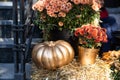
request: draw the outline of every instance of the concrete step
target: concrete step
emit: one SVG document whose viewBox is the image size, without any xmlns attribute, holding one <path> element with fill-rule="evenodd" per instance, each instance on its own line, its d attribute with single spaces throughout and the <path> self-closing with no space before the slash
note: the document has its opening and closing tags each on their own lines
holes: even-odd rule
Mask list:
<svg viewBox="0 0 120 80">
<path fill-rule="evenodd" d="M 0 25 L 12 25 L 13 24 L 13 20 L 0 20 Z"/>
<path fill-rule="evenodd" d="M 14 64 L 12 63 L 0 63 L 0 80 L 14 80 Z M 30 80 L 31 70 L 31 64 L 30 63 L 26 63 L 26 76 L 27 80 Z"/>
<path fill-rule="evenodd" d="M 0 9 L 12 9 L 13 3 L 12 5 L 12 1 L 8 1 L 6 2 L 0 1 Z"/>
<path fill-rule="evenodd" d="M 13 48 L 14 44 L 14 39 L 12 38 L 0 38 L 0 48 L 7 48 L 5 47 L 9 48 Z M 37 43 L 42 41 L 42 38 L 33 38 L 31 44 L 33 45 L 37 44 Z M 28 42 L 28 38 L 26 41 L 26 45 Z"/>
</svg>

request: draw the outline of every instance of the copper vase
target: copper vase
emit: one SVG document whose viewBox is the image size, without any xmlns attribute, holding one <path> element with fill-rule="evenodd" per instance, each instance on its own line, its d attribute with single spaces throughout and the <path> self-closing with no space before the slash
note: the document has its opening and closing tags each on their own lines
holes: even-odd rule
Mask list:
<svg viewBox="0 0 120 80">
<path fill-rule="evenodd" d="M 99 50 L 100 49 L 96 49 L 86 48 L 79 46 L 78 47 L 79 52 L 78 57 L 78 61 L 80 62 L 81 66 L 85 66 L 90 64 L 94 64 Z"/>
</svg>

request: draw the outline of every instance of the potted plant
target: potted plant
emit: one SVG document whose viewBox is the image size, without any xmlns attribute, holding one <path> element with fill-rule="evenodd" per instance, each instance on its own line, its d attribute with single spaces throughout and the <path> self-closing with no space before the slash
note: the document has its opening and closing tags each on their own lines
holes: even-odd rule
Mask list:
<svg viewBox="0 0 120 80">
<path fill-rule="evenodd" d="M 95 53 L 98 53 L 99 49 L 101 46 L 103 42 L 107 42 L 107 38 L 106 29 L 104 28 L 99 27 L 101 26 L 96 26 L 89 24 L 87 25 L 83 25 L 75 30 L 75 34 L 74 32 L 75 36 L 77 36 L 79 39 L 79 47 L 78 45 L 79 53 L 79 60 L 82 65 L 86 65 L 95 63 L 95 61 L 97 54 Z"/>
<path fill-rule="evenodd" d="M 107 38 L 106 29 L 104 28 L 99 27 L 101 26 L 96 26 L 89 24 L 87 25 L 82 25 L 81 27 L 77 28 L 76 29 L 74 35 L 75 33 L 75 36 L 79 37 L 79 43 L 80 41 L 79 45 L 86 48 L 92 48 L 97 49 L 101 47 L 102 42 L 107 42 Z"/>
<path fill-rule="evenodd" d="M 96 24 L 95 21 L 97 20 L 99 23 L 98 19 L 99 21 L 99 8 L 101 8 L 101 0 L 96 1 L 94 0 L 90 1 L 92 0 L 83 0 L 85 1 L 81 0 L 37 0 L 39 1 L 34 4 L 33 3 L 32 9 L 37 11 L 37 15 L 35 20 L 34 22 L 38 27 L 39 25 L 39 28 L 43 30 L 44 34 L 43 36 L 44 40 L 49 40 L 50 31 L 52 30 L 56 30 L 56 28 L 61 31 L 66 30 L 70 31 L 72 34 L 75 29 L 76 28 L 84 24 L 89 24 L 87 23 Z"/>
</svg>

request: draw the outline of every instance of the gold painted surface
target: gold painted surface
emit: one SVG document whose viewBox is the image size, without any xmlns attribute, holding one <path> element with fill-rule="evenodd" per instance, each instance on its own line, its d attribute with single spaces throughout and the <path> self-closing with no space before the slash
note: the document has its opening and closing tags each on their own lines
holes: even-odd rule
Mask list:
<svg viewBox="0 0 120 80">
<path fill-rule="evenodd" d="M 94 64 L 97 56 L 98 54 L 99 49 L 96 49 L 86 48 L 79 46 L 78 47 L 79 52 L 78 50 L 79 53 L 78 57 L 80 57 L 78 59 L 80 63 L 80 64 L 84 66 L 85 65 Z"/>
<path fill-rule="evenodd" d="M 46 42 L 35 45 L 32 51 L 32 59 L 35 64 L 38 68 L 42 66 L 43 67 L 49 69 L 55 69 L 62 66 L 67 64 L 71 62 L 73 60 L 74 56 L 74 51 L 71 45 L 67 42 L 62 40 L 57 40 L 59 41 L 46 41 Z"/>
</svg>

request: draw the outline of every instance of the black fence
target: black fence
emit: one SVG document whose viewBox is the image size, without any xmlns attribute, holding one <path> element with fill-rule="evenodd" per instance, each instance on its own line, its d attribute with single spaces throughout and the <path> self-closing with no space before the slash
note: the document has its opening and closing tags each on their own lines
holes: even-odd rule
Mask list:
<svg viewBox="0 0 120 80">
<path fill-rule="evenodd" d="M 2 0 L 5 2 L 0 2 L 1 6 L 0 4 L 0 52 L 1 50 L 0 58 L 0 62 L 14 62 L 14 80 L 25 80 L 26 78 L 25 65 L 30 58 L 28 60 L 28 56 L 32 55 L 28 52 L 31 52 L 30 49 L 31 48 L 33 47 L 31 45 L 33 33 L 35 29 L 34 25 L 32 24 L 33 18 L 33 13 L 34 13 L 31 9 L 32 1 L 34 0 Z M 7 59 L 6 60 L 6 61 L 3 60 Z"/>
</svg>

